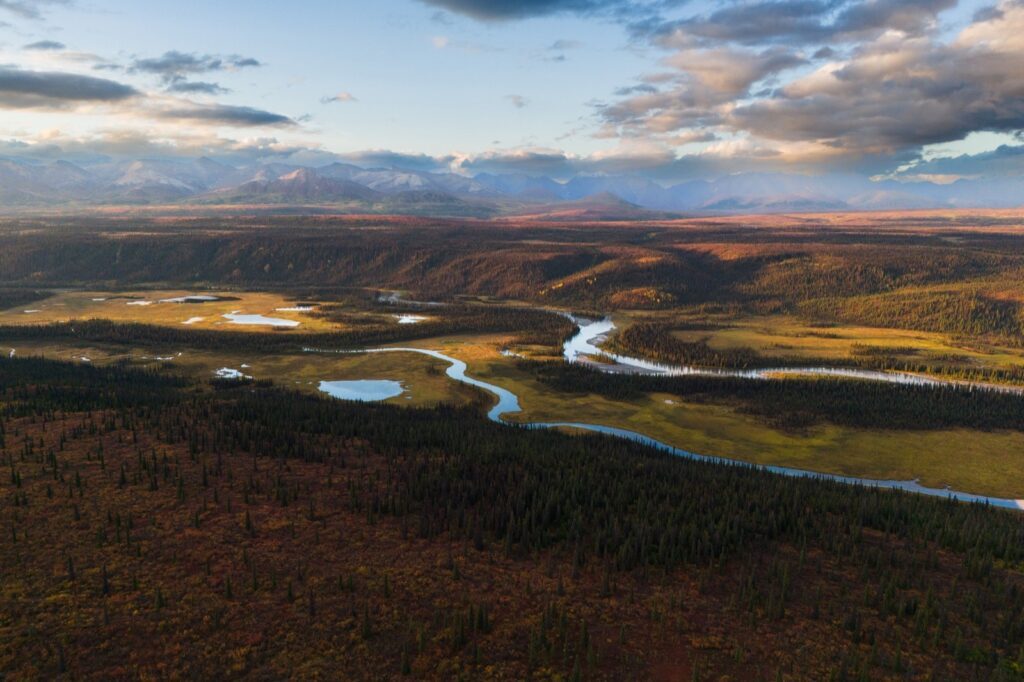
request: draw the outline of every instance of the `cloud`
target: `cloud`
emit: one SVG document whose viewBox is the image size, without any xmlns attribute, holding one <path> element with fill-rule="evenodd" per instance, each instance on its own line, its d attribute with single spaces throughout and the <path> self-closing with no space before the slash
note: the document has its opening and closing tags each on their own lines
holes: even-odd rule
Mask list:
<svg viewBox="0 0 1024 682">
<path fill-rule="evenodd" d="M 458 170 L 472 174 L 481 173 L 543 175 L 554 177 L 563 177 L 573 174 L 573 159 L 562 150 L 541 148 L 527 148 L 529 149 L 488 151 L 479 154 L 465 156 L 455 164 Z"/>
<path fill-rule="evenodd" d="M 323 152 L 313 146 L 283 143 L 273 137 L 262 137 L 239 140 L 216 135 L 204 130 L 188 131 L 182 128 L 175 128 L 172 133 L 163 133 L 149 129 L 133 129 L 120 127 L 116 129 L 103 129 L 84 135 L 70 135 L 60 131 L 50 131 L 32 138 L 0 140 L 0 154 L 37 161 L 67 160 L 85 165 L 105 162 L 115 159 L 161 158 L 190 159 L 209 157 L 231 165 L 245 165 L 262 161 L 278 161 L 314 165 L 322 165 L 337 159 L 336 155 Z"/>
<path fill-rule="evenodd" d="M 462 40 L 454 40 L 447 36 L 443 35 L 431 36 L 431 44 L 437 49 L 441 50 L 449 48 L 457 49 L 472 53 L 492 53 L 504 51 L 504 48 L 489 44 Z"/>
<path fill-rule="evenodd" d="M 70 4 L 69 0 L 0 0 L 0 11 L 6 11 L 21 18 L 37 20 L 43 18 L 43 6 L 66 5 Z"/>
<path fill-rule="evenodd" d="M 349 92 L 345 91 L 342 91 L 332 96 L 326 96 L 320 99 L 322 104 L 339 103 L 353 103 L 359 100 Z"/>
<path fill-rule="evenodd" d="M 239 127 L 272 126 L 291 127 L 298 125 L 294 120 L 286 116 L 250 107 L 220 104 L 202 104 L 192 103 L 175 103 L 169 107 L 156 109 L 154 115 L 159 118 L 185 120 L 204 125 L 213 125 Z"/>
<path fill-rule="evenodd" d="M 62 72 L 29 71 L 11 67 L 0 67 L 0 107 L 13 108 L 60 108 L 75 104 L 86 103 L 118 102 L 139 95 L 138 91 L 130 86 L 110 80 Z"/>
<path fill-rule="evenodd" d="M 435 12 L 431 15 L 431 21 L 438 24 L 448 26 L 453 23 L 451 17 L 445 12 L 440 10 Z"/>
<path fill-rule="evenodd" d="M 221 86 L 217 83 L 198 81 L 176 81 L 167 87 L 168 92 L 183 94 L 196 94 L 215 95 L 228 93 L 230 90 Z"/>
<path fill-rule="evenodd" d="M 837 16 L 833 29 L 838 36 L 853 36 L 876 35 L 881 32 L 898 31 L 908 35 L 921 35 L 933 27 L 938 14 L 957 5 L 957 0 L 875 0 L 867 2 L 852 2 Z"/>
<path fill-rule="evenodd" d="M 676 162 L 676 156 L 669 150 L 660 145 L 641 142 L 629 142 L 614 148 L 584 156 L 574 155 L 559 149 L 531 147 L 508 150 L 492 150 L 460 157 L 452 164 L 454 169 L 464 173 L 473 174 L 483 173 L 540 176 L 564 179 L 580 174 L 609 174 L 632 173 L 659 168 Z"/>
<path fill-rule="evenodd" d="M 967 154 L 933 159 L 912 164 L 907 170 L 914 176 L 965 177 L 990 177 L 1024 176 L 1024 145 L 1012 145 L 1004 144 L 993 150 L 975 154 Z"/>
<path fill-rule="evenodd" d="M 366 168 L 382 168 L 399 167 L 404 169 L 431 172 L 448 169 L 450 165 L 456 158 L 452 155 L 434 156 L 423 154 L 396 152 L 389 150 L 377 149 L 338 154 L 337 156 L 339 160 Z"/>
<path fill-rule="evenodd" d="M 733 125 L 764 137 L 781 141 L 810 140 L 844 151 L 894 152 L 936 143 L 960 140 L 973 131 L 1015 132 L 1024 128 L 1024 46 L 1024 5 L 1005 3 L 1000 16 L 970 25 L 954 40 L 946 44 L 928 36 L 910 40 L 900 37 L 884 37 L 858 48 L 847 61 L 826 64 L 812 73 L 785 85 L 770 99 L 737 107 L 732 114 Z"/>
<path fill-rule="evenodd" d="M 514 108 L 520 109 L 524 108 L 529 105 L 529 100 L 525 97 L 521 95 L 515 94 L 510 94 L 505 96 L 505 99 L 509 101 Z"/>
<path fill-rule="evenodd" d="M 615 95 L 621 97 L 626 97 L 638 94 L 653 94 L 658 92 L 658 88 L 648 82 L 634 85 L 621 87 L 615 90 Z"/>
<path fill-rule="evenodd" d="M 627 16 L 643 12 L 648 8 L 652 9 L 664 3 L 655 0 L 651 2 L 643 2 L 636 0 L 421 0 L 427 4 L 482 21 L 493 21 L 512 20 L 563 13 L 571 13 L 583 15 L 610 14 Z"/>
<path fill-rule="evenodd" d="M 127 120 L 139 119 L 187 121 L 200 126 L 259 127 L 297 127 L 296 121 L 287 116 L 252 107 L 210 103 L 201 103 L 175 97 L 148 95 L 129 85 L 112 80 L 66 72 L 32 71 L 11 67 L 0 67 L 0 108 L 14 109 L 33 108 L 57 110 L 78 108 L 92 104 L 107 104 L 104 112 L 121 116 Z M 169 90 L 192 94 L 220 94 L 225 90 L 215 83 L 178 81 L 170 84 Z"/>
<path fill-rule="evenodd" d="M 566 51 L 581 48 L 583 45 L 580 41 L 565 39 L 560 39 L 553 42 L 547 49 L 550 51 Z"/>
<path fill-rule="evenodd" d="M 834 3 L 824 0 L 773 0 L 768 2 L 729 5 L 710 14 L 651 26 L 641 25 L 633 29 L 636 34 L 644 34 L 651 40 L 667 47 L 700 44 L 716 44 L 724 42 L 734 42 L 750 45 L 778 42 L 804 42 L 824 39 L 830 33 L 822 21 L 825 14 Z"/>
<path fill-rule="evenodd" d="M 57 41 L 49 40 L 42 40 L 25 45 L 23 49 L 28 50 L 48 51 L 65 50 L 65 44 Z"/>
<path fill-rule="evenodd" d="M 921 36 L 934 28 L 939 13 L 956 5 L 956 0 L 764 0 L 747 3 L 730 4 L 705 15 L 664 22 L 644 22 L 633 25 L 634 35 L 668 47 L 680 47 L 698 44 L 717 45 L 730 42 L 749 46 L 775 44 L 798 45 L 853 42 L 872 38 L 889 31 L 899 31 L 908 36 Z"/>
<path fill-rule="evenodd" d="M 648 82 L 618 91 L 629 96 L 613 104 L 599 106 L 599 117 L 612 128 L 631 136 L 668 133 L 695 126 L 715 126 L 722 125 L 735 101 L 747 98 L 753 85 L 807 62 L 802 56 L 778 45 L 762 51 L 725 47 L 688 49 L 680 50 L 663 61 L 677 72 L 669 76 L 659 75 L 650 80 L 669 85 L 661 91 Z"/>
<path fill-rule="evenodd" d="M 203 94 L 210 95 L 226 93 L 230 91 L 216 83 L 205 81 L 188 81 L 189 76 L 216 72 L 233 71 L 245 68 L 262 66 L 261 62 L 253 58 L 236 55 L 221 56 L 206 54 L 188 53 L 172 50 L 158 57 L 137 59 L 133 60 L 128 70 L 134 72 L 153 74 L 158 76 L 165 86 L 167 92 L 186 94 Z"/>
<path fill-rule="evenodd" d="M 661 62 L 668 70 L 616 91 L 616 101 L 596 104 L 601 137 L 646 138 L 673 144 L 673 139 L 691 139 L 693 134 L 710 133 L 717 139 L 705 147 L 706 153 L 721 157 L 773 158 L 797 166 L 896 167 L 913 159 L 924 145 L 960 140 L 974 131 L 1013 133 L 1024 127 L 1024 2 L 1005 0 L 993 11 L 976 13 L 972 22 L 955 35 L 938 30 L 935 18 L 952 0 L 874 0 L 867 2 L 787 0 L 780 2 L 728 6 L 704 20 L 677 23 L 671 31 L 650 34 L 651 43 L 671 51 Z M 829 45 L 814 45 L 820 39 L 844 44 L 841 52 Z M 764 9 L 770 6 L 778 10 L 774 17 Z"/>
<path fill-rule="evenodd" d="M 135 59 L 131 65 L 131 70 L 158 75 L 167 83 L 182 80 L 191 75 L 222 71 L 232 71 L 245 68 L 262 66 L 261 62 L 253 58 L 236 55 L 221 56 L 205 54 L 187 53 L 176 51 L 169 51 L 158 57 Z"/>
</svg>

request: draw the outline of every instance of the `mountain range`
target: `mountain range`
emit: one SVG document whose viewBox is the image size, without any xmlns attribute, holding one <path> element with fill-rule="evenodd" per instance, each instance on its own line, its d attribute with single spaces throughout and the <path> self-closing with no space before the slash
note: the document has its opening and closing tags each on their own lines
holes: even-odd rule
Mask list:
<svg viewBox="0 0 1024 682">
<path fill-rule="evenodd" d="M 400 168 L 366 168 L 338 162 L 314 168 L 282 163 L 266 163 L 237 168 L 208 158 L 121 160 L 79 165 L 64 160 L 40 162 L 0 158 L 0 207 L 15 209 L 80 205 L 163 204 L 223 205 L 228 204 L 294 206 L 331 205 L 340 210 L 470 216 L 516 215 L 550 212 L 590 216 L 607 211 L 637 218 L 646 211 L 670 213 L 735 213 L 942 208 L 1004 208 L 1024 205 L 1024 178 L 960 180 L 945 185 L 928 182 L 873 181 L 863 176 L 832 174 L 814 176 L 779 173 L 745 173 L 679 183 L 668 186 L 637 176 L 580 175 L 565 181 L 534 175 L 484 173 L 471 177 L 449 172 L 430 172 Z"/>
</svg>

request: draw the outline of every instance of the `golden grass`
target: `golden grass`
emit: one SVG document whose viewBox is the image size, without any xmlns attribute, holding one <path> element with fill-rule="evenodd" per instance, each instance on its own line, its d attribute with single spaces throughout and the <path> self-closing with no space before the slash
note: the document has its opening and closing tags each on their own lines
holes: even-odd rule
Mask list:
<svg viewBox="0 0 1024 682">
<path fill-rule="evenodd" d="M 153 352 L 142 349 L 127 351 L 115 346 L 32 344 L 21 343 L 15 348 L 19 356 L 41 356 L 51 359 L 84 363 L 83 357 L 93 364 L 102 364 L 124 359 L 141 366 L 170 364 L 184 374 L 203 380 L 213 377 L 216 370 L 225 367 L 238 370 L 257 379 L 270 379 L 280 386 L 319 394 L 319 381 L 370 379 L 389 379 L 401 382 L 407 391 L 385 402 L 415 406 L 434 406 L 442 403 L 466 404 L 479 397 L 473 388 L 449 380 L 444 373 L 447 363 L 424 356 L 412 354 L 324 354 L 312 353 L 284 354 L 238 353 L 183 349 L 179 352 Z M 6 355 L 11 348 L 1 347 L 0 352 Z"/>
<path fill-rule="evenodd" d="M 891 349 L 895 356 L 907 355 L 907 359 L 927 360 L 929 356 L 954 355 L 963 356 L 977 366 L 997 368 L 1024 364 L 1024 349 L 999 346 L 973 339 L 960 339 L 947 334 L 851 325 L 840 325 L 828 327 L 812 326 L 794 316 L 783 315 L 753 316 L 712 321 L 724 325 L 718 328 L 674 331 L 674 336 L 686 341 L 706 341 L 710 347 L 721 350 L 748 347 L 763 355 L 815 362 L 850 358 L 858 345 Z M 905 349 L 914 349 L 915 353 L 901 354 Z"/>
<path fill-rule="evenodd" d="M 629 429 L 692 452 L 763 464 L 780 465 L 821 472 L 877 479 L 916 480 L 929 487 L 949 486 L 957 490 L 1000 497 L 1024 499 L 1024 432 L 987 432 L 962 429 L 925 431 L 873 430 L 821 425 L 799 432 L 782 431 L 726 406 L 689 403 L 667 394 L 652 394 L 636 400 L 618 401 L 595 395 L 558 395 L 509 364 L 497 361 L 471 365 L 470 373 L 503 386 L 519 395 L 523 412 L 513 417 L 515 421 L 570 421 L 600 424 Z"/>
<path fill-rule="evenodd" d="M 107 292 L 99 291 L 73 291 L 61 292 L 45 300 L 0 312 L 0 324 L 39 324 L 89 319 L 103 319 L 121 322 L 135 322 L 158 325 L 226 331 L 267 330 L 266 326 L 236 325 L 222 316 L 237 311 L 248 314 L 257 314 L 300 322 L 292 331 L 323 331 L 340 329 L 340 325 L 301 312 L 276 310 L 295 306 L 295 300 L 282 294 L 258 292 L 160 290 Z M 161 300 L 196 294 L 219 295 L 239 299 L 194 303 L 160 303 Z M 204 318 L 186 326 L 185 321 L 197 317 Z M 134 305 L 144 301 L 151 301 L 150 305 Z M 281 328 L 280 332 L 287 332 L 289 328 Z M 25 310 L 39 311 L 29 313 Z"/>
</svg>

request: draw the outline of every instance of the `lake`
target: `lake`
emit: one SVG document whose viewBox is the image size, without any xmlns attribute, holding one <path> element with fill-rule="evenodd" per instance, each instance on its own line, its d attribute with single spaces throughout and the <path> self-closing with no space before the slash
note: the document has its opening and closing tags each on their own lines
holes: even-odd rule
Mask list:
<svg viewBox="0 0 1024 682">
<path fill-rule="evenodd" d="M 339 399 L 369 402 L 385 400 L 402 394 L 405 390 L 400 382 L 391 380 L 341 380 L 337 381 L 320 381 L 318 390 Z"/>
</svg>

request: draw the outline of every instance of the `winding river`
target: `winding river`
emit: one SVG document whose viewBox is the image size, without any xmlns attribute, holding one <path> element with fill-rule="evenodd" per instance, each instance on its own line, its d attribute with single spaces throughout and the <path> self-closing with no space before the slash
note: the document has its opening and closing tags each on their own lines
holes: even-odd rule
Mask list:
<svg viewBox="0 0 1024 682">
<path fill-rule="evenodd" d="M 345 353 L 417 353 L 447 362 L 446 375 L 452 379 L 481 389 L 495 396 L 498 402 L 486 414 L 491 421 L 530 428 L 570 428 L 599 433 L 640 443 L 688 459 L 723 464 L 741 465 L 786 476 L 819 479 L 885 489 L 893 489 L 968 502 L 980 502 L 1003 508 L 1024 510 L 1024 501 L 971 494 L 946 488 L 932 488 L 921 485 L 917 480 L 906 481 L 860 478 L 780 466 L 755 464 L 721 457 L 691 452 L 627 429 L 580 422 L 510 422 L 504 416 L 521 411 L 518 397 L 509 390 L 470 376 L 465 362 L 434 350 L 406 347 L 387 347 L 357 350 L 327 350 L 307 348 L 306 352 Z M 746 370 L 722 370 L 658 364 L 646 360 L 604 352 L 596 344 L 615 328 L 610 318 L 594 321 L 572 317 L 580 330 L 563 345 L 563 355 L 567 362 L 585 362 L 589 356 L 602 356 L 614 360 L 614 364 L 591 363 L 602 371 L 676 375 L 700 375 L 731 376 L 769 380 L 782 374 L 839 376 L 877 381 L 928 386 L 956 385 L 972 389 L 993 390 L 1024 394 L 1024 389 L 988 384 L 947 381 L 905 373 L 892 373 L 841 368 L 813 367 Z"/>
<path fill-rule="evenodd" d="M 727 369 L 669 365 L 608 352 L 597 346 L 616 327 L 609 317 L 594 322 L 571 317 L 581 331 L 564 344 L 563 355 L 567 362 L 585 362 L 602 371 L 673 376 L 713 376 L 768 380 L 777 379 L 782 375 L 799 376 L 829 376 L 899 384 L 932 387 L 956 387 L 972 390 L 983 390 L 1020 395 L 1024 396 L 1024 388 L 991 383 L 941 379 L 905 372 L 891 372 L 838 367 L 785 367 L 746 369 Z M 593 363 L 587 359 L 593 356 L 600 356 L 614 361 L 614 364 Z"/>
</svg>

